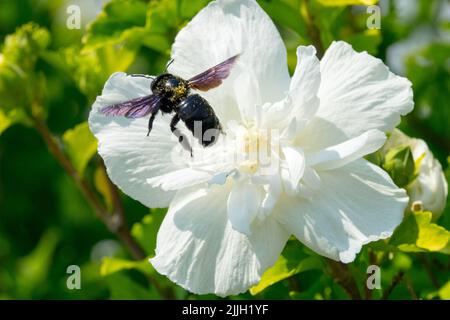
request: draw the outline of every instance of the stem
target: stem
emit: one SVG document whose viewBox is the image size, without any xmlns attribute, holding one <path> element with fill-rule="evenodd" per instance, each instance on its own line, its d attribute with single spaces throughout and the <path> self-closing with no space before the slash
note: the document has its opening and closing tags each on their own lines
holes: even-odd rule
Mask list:
<svg viewBox="0 0 450 320">
<path fill-rule="evenodd" d="M 85 179 L 81 177 L 69 159 L 64 152 L 60 143 L 56 137 L 51 133 L 46 124 L 39 116 L 34 116 L 33 119 L 35 127 L 42 137 L 46 144 L 50 152 L 57 160 L 63 168 L 72 179 L 80 190 L 98 218 L 106 225 L 111 232 L 115 234 L 124 245 L 132 257 L 136 260 L 142 260 L 146 258 L 145 252 L 132 236 L 126 222 L 126 218 L 118 190 L 108 177 L 107 179 L 113 201 L 113 213 L 109 212 L 99 199 L 95 192 L 91 188 Z M 149 281 L 163 298 L 168 299 L 174 299 L 174 295 L 171 290 L 162 288 L 156 280 L 147 275 Z M 102 170 L 106 170 L 103 161 L 101 165 Z"/>
<path fill-rule="evenodd" d="M 435 273 L 433 272 L 431 263 L 428 260 L 423 254 L 419 253 L 417 255 L 419 261 L 423 266 L 433 285 L 436 289 L 439 289 L 441 287 L 439 282 L 435 275 Z"/>
<path fill-rule="evenodd" d="M 304 0 L 301 5 L 302 5 L 302 11 L 306 21 L 307 25 L 307 32 L 309 37 L 316 49 L 318 58 L 321 59 L 325 52 L 323 44 L 321 40 L 321 34 L 320 30 L 315 23 L 315 17 L 310 8 L 310 4 L 309 0 Z"/>
<path fill-rule="evenodd" d="M 404 271 L 400 271 L 399 273 L 394 276 L 389 287 L 388 288 L 384 293 L 381 299 L 384 300 L 386 300 L 392 292 L 397 285 L 401 282 L 404 276 Z"/>
<path fill-rule="evenodd" d="M 361 296 L 355 281 L 347 265 L 327 258 L 325 258 L 326 262 L 327 262 L 329 271 L 337 283 L 341 285 L 350 296 L 354 300 L 361 300 Z"/>
<path fill-rule="evenodd" d="M 406 287 L 411 296 L 413 300 L 418 300 L 418 297 L 413 287 L 411 280 L 409 278 L 405 277 L 404 279 Z"/>
</svg>

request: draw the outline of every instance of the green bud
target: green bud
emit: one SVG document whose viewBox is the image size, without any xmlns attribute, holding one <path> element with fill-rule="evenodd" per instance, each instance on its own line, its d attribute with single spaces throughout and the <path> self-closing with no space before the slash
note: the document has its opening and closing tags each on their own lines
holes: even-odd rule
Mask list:
<svg viewBox="0 0 450 320">
<path fill-rule="evenodd" d="M 48 31 L 34 23 L 28 23 L 18 28 L 15 32 L 6 37 L 0 55 L 0 95 L 2 99 L 0 102 L 0 108 L 7 112 L 17 108 L 30 107 L 31 101 L 36 100 L 34 89 L 36 82 L 40 80 L 35 69 L 36 62 L 41 54 L 47 47 L 50 41 L 50 35 Z"/>
<path fill-rule="evenodd" d="M 415 164 L 413 156 L 410 147 L 406 145 L 401 145 L 396 147 L 389 150 L 386 154 L 384 158 L 382 166 L 389 174 L 398 187 L 405 187 L 415 179 Z"/>
<path fill-rule="evenodd" d="M 8 35 L 5 39 L 3 50 L 4 59 L 10 64 L 12 64 L 20 68 L 25 72 L 32 70 L 39 54 L 47 47 L 50 41 L 50 36 L 48 31 L 34 23 L 28 23 L 18 28 L 14 34 Z"/>
</svg>

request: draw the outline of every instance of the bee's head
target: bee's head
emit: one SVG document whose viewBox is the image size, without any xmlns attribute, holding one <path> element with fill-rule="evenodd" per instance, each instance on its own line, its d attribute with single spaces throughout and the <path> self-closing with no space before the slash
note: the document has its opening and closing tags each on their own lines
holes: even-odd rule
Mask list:
<svg viewBox="0 0 450 320">
<path fill-rule="evenodd" d="M 152 81 L 151 88 L 153 94 L 163 95 L 169 98 L 179 98 L 187 94 L 188 90 L 188 86 L 186 81 L 181 78 L 168 73 L 166 73 L 157 77 Z"/>
</svg>

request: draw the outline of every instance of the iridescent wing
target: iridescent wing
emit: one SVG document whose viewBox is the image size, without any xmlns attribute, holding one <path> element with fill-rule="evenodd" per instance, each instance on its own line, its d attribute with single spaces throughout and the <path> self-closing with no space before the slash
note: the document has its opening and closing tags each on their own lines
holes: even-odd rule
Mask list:
<svg viewBox="0 0 450 320">
<path fill-rule="evenodd" d="M 100 112 L 108 116 L 123 116 L 129 118 L 139 118 L 155 112 L 159 109 L 159 103 L 162 97 L 155 95 L 150 95 L 141 97 L 121 103 L 116 104 L 105 107 L 100 110 Z"/>
<path fill-rule="evenodd" d="M 207 70 L 195 76 L 188 80 L 189 86 L 192 88 L 204 91 L 214 88 L 220 85 L 224 79 L 226 79 L 229 75 L 233 66 L 238 58 L 239 54 L 238 54 Z"/>
</svg>

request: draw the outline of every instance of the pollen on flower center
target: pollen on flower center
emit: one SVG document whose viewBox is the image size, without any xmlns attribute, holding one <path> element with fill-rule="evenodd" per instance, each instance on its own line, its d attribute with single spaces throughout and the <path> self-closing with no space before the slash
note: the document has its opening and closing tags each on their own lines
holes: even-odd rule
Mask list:
<svg viewBox="0 0 450 320">
<path fill-rule="evenodd" d="M 259 129 L 254 126 L 250 128 L 240 127 L 237 133 L 237 151 L 236 158 L 239 170 L 246 173 L 255 173 L 262 167 L 270 165 L 270 158 L 273 146 L 271 139 L 271 134 L 269 130 L 265 130 Z"/>
</svg>

